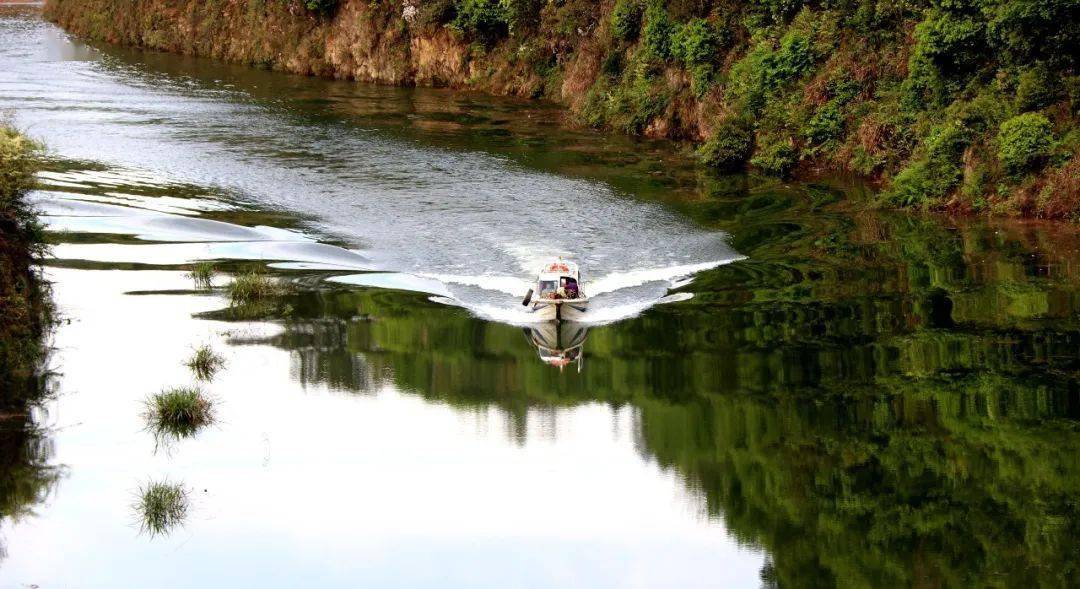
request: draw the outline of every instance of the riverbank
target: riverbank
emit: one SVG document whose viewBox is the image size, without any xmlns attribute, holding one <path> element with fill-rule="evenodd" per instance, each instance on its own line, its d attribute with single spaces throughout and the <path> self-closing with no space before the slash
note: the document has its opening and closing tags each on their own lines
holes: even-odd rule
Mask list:
<svg viewBox="0 0 1080 589">
<path fill-rule="evenodd" d="M 40 253 L 43 246 L 43 230 L 26 201 L 26 197 L 34 182 L 34 176 L 40 161 L 40 146 L 10 126 L 0 123 L 0 382 L 8 393 L 24 389 L 11 384 L 32 377 L 37 368 L 43 352 L 41 340 L 50 314 L 45 287 L 34 265 L 34 258 Z M 21 404 L 22 399 L 3 398 L 2 402 L 5 407 Z"/>
<path fill-rule="evenodd" d="M 296 73 L 392 85 L 438 86 L 551 99 L 564 105 L 581 123 L 641 136 L 686 142 L 705 164 L 726 172 L 749 168 L 771 175 L 803 177 L 842 174 L 867 178 L 880 188 L 882 205 L 934 209 L 953 213 L 1072 219 L 1080 216 L 1080 164 L 1076 161 L 1080 83 L 1076 75 L 1079 17 L 1066 1 L 1028 6 L 1024 0 L 1002 0 L 983 7 L 918 2 L 898 7 L 861 2 L 826 10 L 789 2 L 663 2 L 570 0 L 559 3 L 484 0 L 267 2 L 263 0 L 216 2 L 141 0 L 119 4 L 113 0 L 47 0 L 45 16 L 77 35 L 119 44 L 208 57 Z"/>
</svg>

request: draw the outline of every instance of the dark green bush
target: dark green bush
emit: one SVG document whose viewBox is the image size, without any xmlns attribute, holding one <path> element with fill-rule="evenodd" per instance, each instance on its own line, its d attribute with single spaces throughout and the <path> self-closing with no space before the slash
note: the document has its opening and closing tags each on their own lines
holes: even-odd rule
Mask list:
<svg viewBox="0 0 1080 589">
<path fill-rule="evenodd" d="M 833 100 L 821 107 L 810 119 L 803 130 L 803 134 L 810 143 L 816 145 L 824 144 L 837 139 L 842 135 L 844 128 L 844 114 L 838 101 Z"/>
<path fill-rule="evenodd" d="M 926 204 L 945 196 L 960 183 L 962 177 L 961 158 L 971 139 L 969 130 L 955 123 L 950 123 L 932 130 L 925 142 L 925 150 L 923 156 L 910 164 L 897 175 L 890 190 L 884 194 L 886 200 L 901 206 L 910 206 Z"/>
<path fill-rule="evenodd" d="M 698 156 L 704 164 L 724 172 L 737 171 L 743 169 L 753 150 L 753 129 L 751 123 L 744 119 L 727 120 L 716 128 L 712 137 L 705 142 L 698 151 Z"/>
<path fill-rule="evenodd" d="M 759 14 L 767 23 L 779 23 L 784 21 L 796 13 L 804 4 L 804 0 L 753 0 L 752 5 L 755 13 Z"/>
<path fill-rule="evenodd" d="M 452 23 L 455 19 L 456 15 L 456 6 L 454 0 L 431 0 L 424 3 L 421 7 L 416 21 L 419 26 L 440 26 Z"/>
<path fill-rule="evenodd" d="M 1036 61 L 1046 61 L 1056 69 L 1075 69 L 1080 63 L 1080 11 L 1075 0 L 1000 0 L 982 3 L 982 12 L 988 20 L 987 29 L 989 41 L 995 49 L 994 56 L 1008 63 L 1019 65 Z"/>
<path fill-rule="evenodd" d="M 620 51 L 612 51 L 606 56 L 601 65 L 601 70 L 605 75 L 613 77 L 619 76 L 622 73 L 624 65 L 623 60 L 624 54 Z"/>
<path fill-rule="evenodd" d="M 644 14 L 645 21 L 643 30 L 644 44 L 655 57 L 662 59 L 666 59 L 671 56 L 671 44 L 674 27 L 662 3 L 657 0 L 653 0 L 648 5 Z"/>
<path fill-rule="evenodd" d="M 309 11 L 316 12 L 323 14 L 328 14 L 334 10 L 338 4 L 338 0 L 303 0 L 304 7 Z"/>
<path fill-rule="evenodd" d="M 498 0 L 459 0 L 456 5 L 456 15 L 451 25 L 456 29 L 475 38 L 485 44 L 490 44 L 508 35 L 509 31 L 509 23 L 507 11 L 502 3 Z"/>
<path fill-rule="evenodd" d="M 614 37 L 624 41 L 635 41 L 639 35 L 644 8 L 640 0 L 617 0 L 611 15 L 611 30 Z"/>
<path fill-rule="evenodd" d="M 712 84 L 715 71 L 715 62 L 719 46 L 719 38 L 712 26 L 705 19 L 696 18 L 683 25 L 675 28 L 671 41 L 671 51 L 672 57 L 680 61 L 690 71 L 692 78 L 692 88 L 698 97 L 702 97 Z"/>
<path fill-rule="evenodd" d="M 1009 172 L 1015 174 L 1030 170 L 1044 162 L 1050 155 L 1053 145 L 1053 132 L 1051 122 L 1043 114 L 1029 112 L 1014 117 L 1001 124 L 997 139 L 999 158 Z"/>
<path fill-rule="evenodd" d="M 695 18 L 675 30 L 671 40 L 671 53 L 673 57 L 681 61 L 688 66 L 711 64 L 715 61 L 719 45 L 719 40 L 717 34 L 708 22 L 703 19 Z"/>
<path fill-rule="evenodd" d="M 979 65 L 985 62 L 991 50 L 987 44 L 985 22 L 978 14 L 972 14 L 965 0 L 946 0 L 938 4 L 949 9 L 935 8 L 929 11 L 927 18 L 915 27 L 915 46 L 909 62 L 909 73 L 905 85 L 905 107 L 914 112 L 944 106 L 959 90 Z"/>
<path fill-rule="evenodd" d="M 1056 102 L 1061 97 L 1061 87 L 1060 78 L 1044 64 L 1038 64 L 1033 67 L 1024 71 L 1020 74 L 1016 92 L 1016 106 L 1018 111 L 1023 112 L 1042 109 Z"/>
<path fill-rule="evenodd" d="M 775 50 L 771 42 L 763 41 L 758 44 L 731 68 L 728 86 L 728 98 L 740 108 L 751 114 L 757 113 L 764 107 L 767 95 L 783 85 L 809 71 L 813 66 L 816 56 L 810 39 L 799 32 L 793 31 L 783 36 Z"/>
<path fill-rule="evenodd" d="M 503 17 L 508 26 L 509 35 L 517 36 L 524 32 L 537 30 L 540 20 L 540 11 L 544 4 L 544 0 L 500 0 L 499 4 L 503 12 Z"/>
<path fill-rule="evenodd" d="M 671 100 L 671 90 L 657 74 L 655 67 L 647 60 L 635 59 L 624 65 L 622 73 L 616 81 L 606 77 L 590 89 L 581 115 L 590 126 L 607 126 L 615 128 L 632 135 L 640 135 L 650 123 L 664 112 Z"/>
<path fill-rule="evenodd" d="M 782 177 L 787 175 L 795 166 L 798 162 L 798 151 L 790 137 L 783 137 L 768 141 L 763 145 L 759 145 L 757 152 L 750 161 L 751 164 L 769 174 Z"/>
</svg>

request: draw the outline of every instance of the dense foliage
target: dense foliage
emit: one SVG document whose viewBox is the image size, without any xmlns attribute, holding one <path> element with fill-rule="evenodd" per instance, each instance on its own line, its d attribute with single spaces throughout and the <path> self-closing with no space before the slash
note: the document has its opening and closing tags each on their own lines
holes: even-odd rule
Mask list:
<svg viewBox="0 0 1080 589">
<path fill-rule="evenodd" d="M 8 124 L 0 121 L 0 384 L 33 372 L 41 352 L 40 339 L 44 324 L 45 304 L 42 283 L 31 265 L 33 256 L 42 252 L 43 240 L 42 230 L 25 198 L 34 183 L 34 175 L 40 165 L 41 147 Z"/>
<path fill-rule="evenodd" d="M 686 141 L 698 148 L 704 162 L 726 171 L 750 168 L 770 174 L 806 176 L 842 172 L 871 179 L 882 187 L 880 201 L 892 205 L 1028 216 L 1080 217 L 1074 157 L 1080 143 L 1080 75 L 1080 1 L 1076 0 L 614 0 L 388 0 L 384 2 L 305 0 L 304 7 L 331 17 L 296 19 L 295 3 L 256 0 L 203 7 L 187 0 L 188 11 L 161 0 L 138 0 L 128 9 L 111 0 L 49 0 L 46 13 L 85 34 L 105 39 L 262 64 L 298 72 L 400 84 L 447 85 L 554 99 L 568 104 L 584 123 L 632 134 Z"/>
</svg>

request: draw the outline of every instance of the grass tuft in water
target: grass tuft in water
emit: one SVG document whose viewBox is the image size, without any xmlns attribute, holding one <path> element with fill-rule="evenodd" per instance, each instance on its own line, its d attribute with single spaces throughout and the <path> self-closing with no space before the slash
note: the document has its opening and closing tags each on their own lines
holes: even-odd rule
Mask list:
<svg viewBox="0 0 1080 589">
<path fill-rule="evenodd" d="M 215 265 L 211 262 L 197 262 L 188 275 L 194 282 L 197 288 L 205 289 L 209 289 L 213 286 L 212 282 L 216 272 Z"/>
<path fill-rule="evenodd" d="M 168 534 L 174 526 L 183 522 L 187 515 L 189 504 L 189 493 L 183 485 L 166 481 L 152 481 L 140 487 L 137 501 L 135 507 L 141 522 L 141 531 L 147 533 L 151 536 Z"/>
<path fill-rule="evenodd" d="M 281 296 L 287 293 L 287 289 L 283 283 L 257 270 L 253 270 L 236 276 L 228 288 L 229 295 L 231 304 L 235 306 L 250 304 Z"/>
<path fill-rule="evenodd" d="M 209 345 L 202 345 L 196 349 L 191 358 L 185 363 L 192 371 L 198 380 L 210 381 L 214 376 L 225 364 L 225 359 L 214 351 Z"/>
<path fill-rule="evenodd" d="M 178 439 L 192 436 L 201 428 L 214 422 L 213 402 L 197 387 L 179 387 L 165 390 L 150 397 L 146 403 L 147 407 L 145 415 L 149 429 L 155 433 L 159 440 L 170 437 Z"/>
</svg>

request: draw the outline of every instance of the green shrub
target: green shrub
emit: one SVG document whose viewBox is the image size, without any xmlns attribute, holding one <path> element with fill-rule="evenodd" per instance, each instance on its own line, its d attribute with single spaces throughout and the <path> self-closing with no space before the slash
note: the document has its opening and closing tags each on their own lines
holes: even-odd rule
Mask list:
<svg viewBox="0 0 1080 589">
<path fill-rule="evenodd" d="M 508 35 L 509 31 L 509 22 L 508 13 L 503 4 L 498 0 L 459 0 L 456 5 L 456 15 L 450 26 L 466 34 L 470 35 L 485 44 L 490 44 Z"/>
<path fill-rule="evenodd" d="M 673 57 L 681 61 L 688 66 L 711 64 L 715 61 L 719 45 L 719 39 L 716 33 L 709 23 L 703 19 L 695 18 L 675 30 L 671 40 L 671 52 Z"/>
<path fill-rule="evenodd" d="M 994 57 L 1012 64 L 1024 64 L 1036 61 L 1046 61 L 1058 69 L 1075 69 L 1080 63 L 1080 24 L 1077 19 L 1080 15 L 1075 0 L 1008 0 L 984 3 L 982 9 L 983 17 L 988 19 L 987 28 L 988 40 L 995 50 Z"/>
<path fill-rule="evenodd" d="M 766 62 L 768 83 L 773 88 L 798 77 L 810 70 L 816 57 L 814 54 L 811 39 L 802 34 L 792 31 L 781 38 L 778 50 Z"/>
<path fill-rule="evenodd" d="M 783 22 L 788 18 L 796 13 L 804 5 L 804 0 L 752 0 L 752 4 L 755 13 L 761 16 L 766 22 L 777 23 Z"/>
<path fill-rule="evenodd" d="M 995 84 L 988 87 L 970 100 L 955 100 L 945 111 L 945 120 L 951 120 L 975 134 L 994 133 L 1001 123 L 1014 114 L 1009 97 Z"/>
<path fill-rule="evenodd" d="M 1029 112 L 1014 117 L 1001 124 L 997 139 L 999 158 L 1009 172 L 1015 174 L 1029 170 L 1044 162 L 1051 152 L 1053 144 L 1053 132 L 1051 122 L 1042 114 Z"/>
<path fill-rule="evenodd" d="M 821 107 L 807 122 L 803 130 L 803 134 L 810 143 L 816 145 L 824 144 L 837 139 L 842 135 L 844 128 L 844 115 L 842 109 L 837 101 L 833 100 Z"/>
<path fill-rule="evenodd" d="M 671 55 L 671 42 L 674 28 L 663 5 L 657 0 L 649 2 L 644 14 L 645 21 L 643 30 L 644 44 L 655 57 L 662 59 L 668 59 Z"/>
<path fill-rule="evenodd" d="M 1048 106 L 1057 101 L 1061 95 L 1061 89 L 1060 78 L 1044 64 L 1039 64 L 1024 71 L 1020 74 L 1016 92 L 1016 105 L 1017 111 L 1022 112 L 1038 110 Z"/>
<path fill-rule="evenodd" d="M 929 11 L 925 19 L 915 27 L 915 46 L 908 64 L 909 74 L 904 83 L 904 104 L 909 111 L 916 112 L 944 106 L 961 87 L 963 83 L 979 65 L 985 61 L 989 51 L 986 41 L 985 22 L 980 18 L 965 11 L 953 11 L 936 8 Z M 952 8 L 961 8 L 966 3 L 956 0 L 945 3 Z"/>
<path fill-rule="evenodd" d="M 755 156 L 749 162 L 756 167 L 769 174 L 782 177 L 787 175 L 798 162 L 798 152 L 791 138 L 786 138 L 770 141 L 760 146 Z"/>
<path fill-rule="evenodd" d="M 317 12 L 323 14 L 328 14 L 334 10 L 338 4 L 338 0 L 303 0 L 303 4 L 306 9 L 313 12 Z"/>
<path fill-rule="evenodd" d="M 698 156 L 703 163 L 720 171 L 727 172 L 737 171 L 743 169 L 752 152 L 753 146 L 753 132 L 752 125 L 745 119 L 728 120 L 716 128 L 712 137 L 707 140 L 698 150 Z"/>
<path fill-rule="evenodd" d="M 775 50 L 771 41 L 762 41 L 755 46 L 741 59 L 732 66 L 729 77 L 728 90 L 728 97 L 737 107 L 751 114 L 757 114 L 765 105 L 767 96 L 788 82 L 810 71 L 816 58 L 811 39 L 797 31 L 791 31 L 783 36 Z"/>
<path fill-rule="evenodd" d="M 617 77 L 622 73 L 624 67 L 623 58 L 624 56 L 622 51 L 612 51 L 606 55 L 601 65 L 601 70 L 606 76 Z"/>
<path fill-rule="evenodd" d="M 453 23 L 456 17 L 456 5 L 454 0 L 431 0 L 422 4 L 420 8 L 416 23 L 419 27 L 430 26 L 440 26 Z"/>
<path fill-rule="evenodd" d="M 22 206 L 22 200 L 25 195 L 34 185 L 34 175 L 41 153 L 41 146 L 20 133 L 10 124 L 0 119 L 0 213 L 6 213 Z"/>
<path fill-rule="evenodd" d="M 916 52 L 926 57 L 947 76 L 953 76 L 971 71 L 986 58 L 987 51 L 985 22 L 980 16 L 938 9 L 933 9 L 925 20 L 917 25 L 915 30 Z"/>
<path fill-rule="evenodd" d="M 617 39 L 629 42 L 636 40 L 639 35 L 644 8 L 640 0 L 617 0 L 611 15 L 611 29 L 613 36 Z"/>
<path fill-rule="evenodd" d="M 970 143 L 970 130 L 955 123 L 951 123 L 933 129 L 925 141 L 923 156 L 910 164 L 897 175 L 890 190 L 884 194 L 885 200 L 901 206 L 912 206 L 926 204 L 943 197 L 959 184 L 962 178 L 961 158 L 965 149 Z"/>
<path fill-rule="evenodd" d="M 595 127 L 608 126 L 632 135 L 640 135 L 652 120 L 664 113 L 671 100 L 671 90 L 659 75 L 654 63 L 641 58 L 639 54 L 623 67 L 621 74 L 617 80 L 607 77 L 601 78 L 589 91 L 581 117 L 590 125 Z"/>
<path fill-rule="evenodd" d="M 525 31 L 535 30 L 539 26 L 540 18 L 540 11 L 544 4 L 544 0 L 500 0 L 500 6 L 503 13 L 503 17 L 507 24 L 509 34 L 516 36 Z"/>
</svg>

